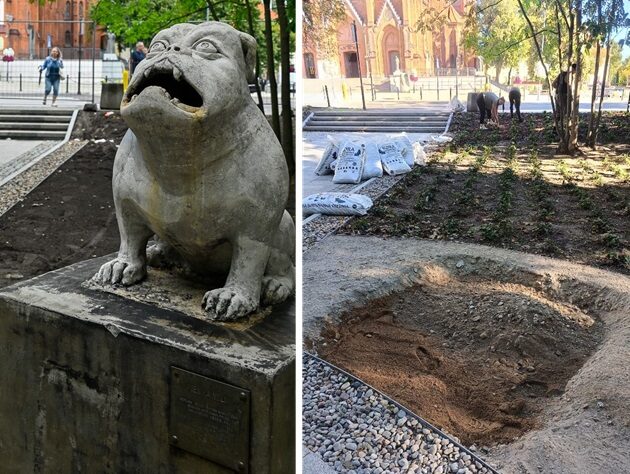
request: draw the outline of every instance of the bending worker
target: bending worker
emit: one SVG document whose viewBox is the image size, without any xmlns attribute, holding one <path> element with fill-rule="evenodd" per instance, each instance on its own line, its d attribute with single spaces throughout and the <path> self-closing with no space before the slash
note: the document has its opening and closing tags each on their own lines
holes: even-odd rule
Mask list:
<svg viewBox="0 0 630 474">
<path fill-rule="evenodd" d="M 498 106 L 504 104 L 506 100 L 502 97 L 499 97 L 492 92 L 478 93 L 476 102 L 479 109 L 480 117 L 480 123 L 482 128 L 486 128 L 484 126 L 486 115 L 498 125 Z"/>
<path fill-rule="evenodd" d="M 513 119 L 513 108 L 516 107 L 516 112 L 519 122 L 523 122 L 520 112 L 521 98 L 521 93 L 519 88 L 513 86 L 509 92 L 508 96 L 510 105 L 510 115 Z"/>
</svg>

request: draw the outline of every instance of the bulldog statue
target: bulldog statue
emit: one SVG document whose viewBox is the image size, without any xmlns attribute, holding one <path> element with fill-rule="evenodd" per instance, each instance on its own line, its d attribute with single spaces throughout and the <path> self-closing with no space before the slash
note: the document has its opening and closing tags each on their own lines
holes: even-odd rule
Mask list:
<svg viewBox="0 0 630 474">
<path fill-rule="evenodd" d="M 223 273 L 227 277 L 224 287 L 207 291 L 201 303 L 212 320 L 236 320 L 254 311 L 260 306 L 281 303 L 293 293 L 295 281 L 294 257 L 295 231 L 293 220 L 285 210 L 289 187 L 289 176 L 283 151 L 265 117 L 251 98 L 247 82 L 254 82 L 256 40 L 220 21 L 200 24 L 178 24 L 158 33 L 152 41 L 145 60 L 138 64 L 121 104 L 121 114 L 130 128 L 121 143 L 115 159 L 113 177 L 113 191 L 121 242 L 117 258 L 103 265 L 94 278 L 98 283 L 132 285 L 147 277 L 147 266 L 182 264 L 199 275 Z M 147 244 L 154 235 L 155 241 L 147 250 Z"/>
</svg>

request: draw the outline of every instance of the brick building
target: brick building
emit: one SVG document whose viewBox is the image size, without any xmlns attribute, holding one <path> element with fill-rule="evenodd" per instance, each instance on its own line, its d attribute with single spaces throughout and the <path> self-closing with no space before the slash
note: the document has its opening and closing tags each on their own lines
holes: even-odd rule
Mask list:
<svg viewBox="0 0 630 474">
<path fill-rule="evenodd" d="M 71 22 L 82 19 L 89 20 L 88 15 L 90 5 L 98 0 L 59 0 L 42 2 L 25 0 L 0 0 L 0 51 L 9 47 L 13 49 L 17 59 L 35 59 L 44 58 L 48 53 L 51 47 L 57 46 L 62 50 L 64 59 L 73 59 L 78 57 L 80 50 L 82 58 L 88 59 L 92 57 L 92 37 L 91 24 L 87 23 L 83 25 Z M 100 57 L 101 47 L 107 40 L 106 34 L 102 28 L 97 28 L 96 39 L 96 58 Z"/>
<path fill-rule="evenodd" d="M 470 0 L 457 0 L 450 5 L 444 0 L 427 0 L 434 8 L 444 9 L 445 24 L 436 32 L 416 32 L 414 26 L 423 11 L 425 3 L 419 0 L 343 0 L 346 8 L 346 19 L 339 25 L 338 32 L 339 55 L 336 61 L 325 60 L 319 57 L 316 49 L 305 47 L 303 61 L 303 77 L 308 78 L 322 77 L 327 73 L 335 73 L 324 69 L 334 70 L 343 77 L 358 77 L 359 59 L 362 75 L 367 76 L 370 71 L 375 76 L 390 76 L 397 70 L 421 76 L 435 74 L 435 69 L 475 67 L 475 57 L 464 50 L 461 46 L 461 38 L 467 12 L 471 4 Z M 351 31 L 352 21 L 356 22 L 359 51 L 358 59 Z"/>
</svg>

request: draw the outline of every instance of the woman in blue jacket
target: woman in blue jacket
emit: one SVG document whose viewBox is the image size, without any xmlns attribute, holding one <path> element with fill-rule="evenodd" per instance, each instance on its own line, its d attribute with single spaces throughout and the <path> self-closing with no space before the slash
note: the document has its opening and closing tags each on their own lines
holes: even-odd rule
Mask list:
<svg viewBox="0 0 630 474">
<path fill-rule="evenodd" d="M 57 46 L 51 49 L 51 55 L 46 58 L 44 62 L 39 68 L 40 72 L 46 69 L 45 82 L 45 94 L 43 104 L 46 105 L 47 98 L 52 89 L 53 93 L 52 106 L 57 107 L 56 101 L 59 91 L 59 84 L 62 76 L 61 73 L 61 69 L 63 69 L 63 63 L 60 50 Z"/>
</svg>

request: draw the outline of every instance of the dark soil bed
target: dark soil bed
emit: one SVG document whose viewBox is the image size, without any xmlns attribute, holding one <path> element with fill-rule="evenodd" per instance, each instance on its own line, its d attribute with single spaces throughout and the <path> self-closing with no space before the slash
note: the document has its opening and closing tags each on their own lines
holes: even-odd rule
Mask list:
<svg viewBox="0 0 630 474">
<path fill-rule="evenodd" d="M 508 113 L 500 113 L 501 129 L 491 128 L 487 130 L 479 130 L 479 114 L 470 112 L 454 115 L 449 131 L 456 135 L 453 142 L 455 146 L 474 146 L 493 145 L 503 142 L 513 140 L 520 146 L 537 146 L 555 143 L 557 138 L 551 113 L 523 113 L 524 122 L 520 125 L 516 120 L 511 121 Z M 598 140 L 598 144 L 630 144 L 630 113 L 622 112 L 603 112 L 602 115 Z M 584 142 L 587 132 L 590 113 L 580 113 L 579 140 Z"/>
<path fill-rule="evenodd" d="M 509 442 L 543 423 L 538 417 L 547 399 L 561 394 L 567 382 L 594 351 L 603 335 L 603 324 L 587 309 L 551 299 L 541 289 L 542 283 L 511 275 L 509 280 L 469 275 L 455 279 L 439 266 L 428 268 L 421 284 L 370 302 L 363 308 L 355 309 L 342 317 L 342 323 L 325 331 L 325 344 L 319 344 L 319 355 L 369 383 L 436 425 L 459 437 L 467 445 L 474 443 L 479 445 Z"/>
<path fill-rule="evenodd" d="M 85 146 L 43 182 L 22 201 L 0 217 L 0 287 L 87 259 L 118 251 L 119 238 L 112 193 L 112 169 L 117 147 L 128 128 L 118 112 L 80 112 L 71 138 L 90 140 Z M 295 179 L 291 176 L 291 194 L 288 209 L 295 216 L 294 198 Z"/>
<path fill-rule="evenodd" d="M 80 150 L 25 198 L 0 218 L 0 287 L 79 261 L 114 252 L 118 249 L 119 238 L 112 195 L 112 169 L 117 145 L 128 128 L 117 113 L 105 117 L 103 112 L 94 113 L 80 112 L 72 138 L 106 140 L 99 143 L 90 141 Z"/>
<path fill-rule="evenodd" d="M 415 169 L 378 201 L 366 216 L 354 219 L 342 229 L 341 233 L 399 236 L 474 242 L 563 258 L 630 274 L 630 146 L 622 144 L 607 145 L 595 151 L 585 149 L 576 157 L 555 155 L 555 144 L 546 144 L 545 133 L 533 126 L 544 114 L 529 114 L 526 123 L 512 126 L 505 124 L 501 130 L 474 131 L 460 123 L 455 127 L 453 144 L 432 157 L 427 166 Z M 605 123 L 614 119 L 616 114 L 605 114 Z M 630 134 L 618 132 L 620 143 Z"/>
</svg>

